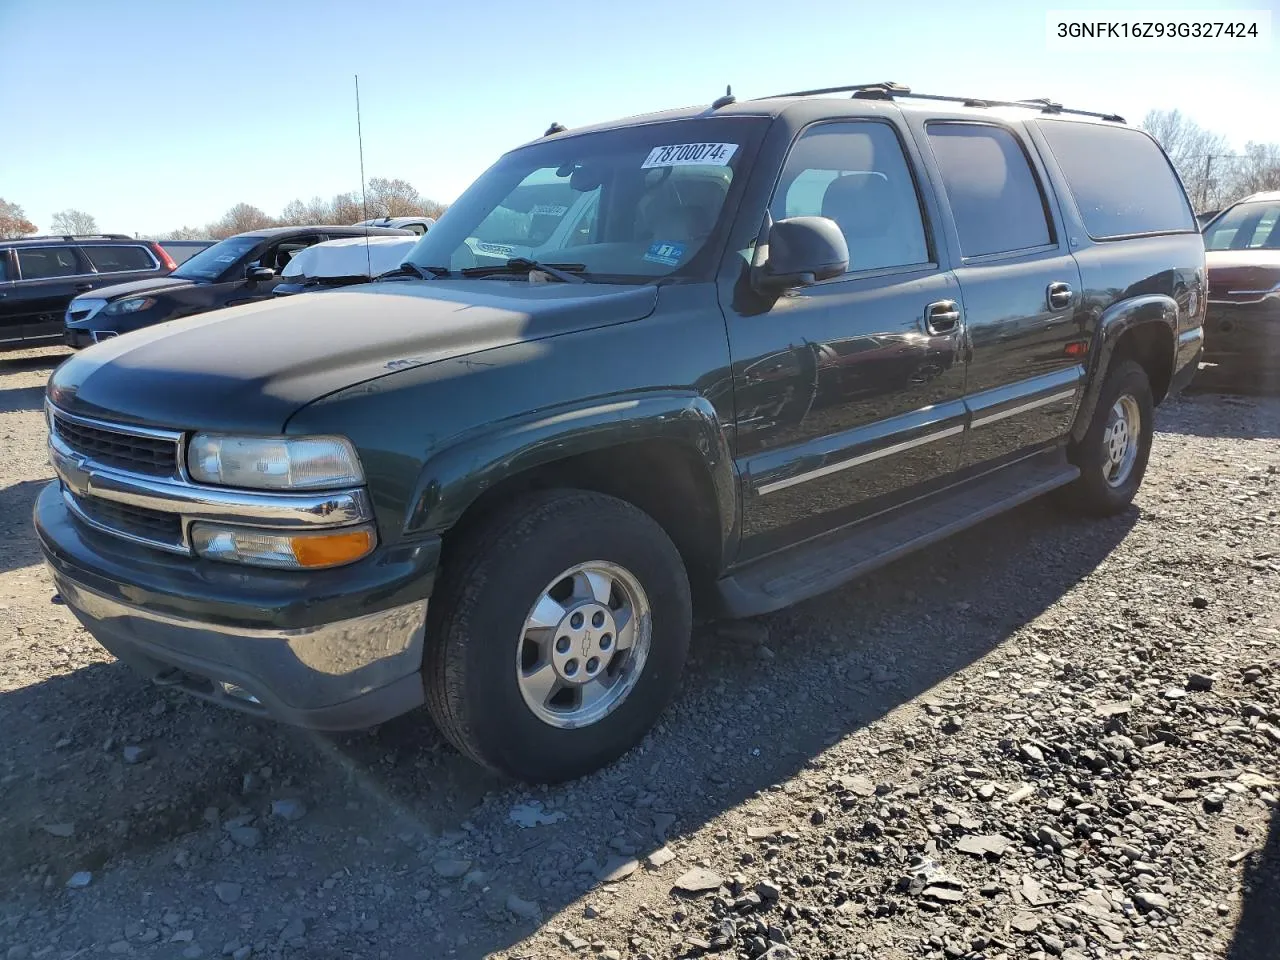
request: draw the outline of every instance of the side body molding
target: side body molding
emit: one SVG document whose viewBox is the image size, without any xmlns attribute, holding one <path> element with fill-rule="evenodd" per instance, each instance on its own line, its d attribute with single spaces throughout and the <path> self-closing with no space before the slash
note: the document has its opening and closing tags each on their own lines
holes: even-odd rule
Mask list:
<svg viewBox="0 0 1280 960">
<path fill-rule="evenodd" d="M 1091 360 L 1084 393 L 1071 433 L 1071 439 L 1077 442 L 1082 440 L 1092 417 L 1117 344 L 1123 335 L 1131 329 L 1146 324 L 1162 324 L 1172 346 L 1171 353 L 1172 363 L 1176 365 L 1179 307 L 1173 297 L 1162 294 L 1150 294 L 1115 302 L 1102 313 L 1091 351 Z M 1170 377 L 1175 373 L 1171 364 Z M 1158 403 L 1163 397 L 1155 397 Z"/>
</svg>

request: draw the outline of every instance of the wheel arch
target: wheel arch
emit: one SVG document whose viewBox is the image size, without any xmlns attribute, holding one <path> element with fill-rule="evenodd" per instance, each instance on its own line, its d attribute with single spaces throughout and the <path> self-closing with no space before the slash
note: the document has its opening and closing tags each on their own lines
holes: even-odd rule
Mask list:
<svg viewBox="0 0 1280 960">
<path fill-rule="evenodd" d="M 1092 360 L 1085 391 L 1071 431 L 1071 439 L 1078 444 L 1083 438 L 1094 414 L 1104 381 L 1115 363 L 1125 359 L 1133 359 L 1143 367 L 1151 384 L 1153 400 L 1158 405 L 1168 394 L 1176 370 L 1179 306 L 1172 296 L 1152 294 L 1132 298 L 1113 304 L 1101 316 L 1091 352 Z"/>
<path fill-rule="evenodd" d="M 712 404 L 700 395 L 650 394 L 636 397 L 614 397 L 596 406 L 552 410 L 500 424 L 434 453 L 425 464 L 416 489 L 407 525 L 409 530 L 443 534 L 446 563 L 450 546 L 500 504 L 529 491 L 557 488 L 585 489 L 618 497 L 644 510 L 665 530 L 681 554 L 695 586 L 704 585 L 722 570 L 738 530 L 737 480 L 728 446 Z"/>
</svg>

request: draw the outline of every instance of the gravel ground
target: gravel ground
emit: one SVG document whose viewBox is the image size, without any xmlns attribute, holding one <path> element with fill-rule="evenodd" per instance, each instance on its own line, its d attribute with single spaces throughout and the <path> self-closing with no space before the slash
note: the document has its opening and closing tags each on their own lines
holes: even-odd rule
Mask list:
<svg viewBox="0 0 1280 960">
<path fill-rule="evenodd" d="M 43 449 L 42 388 L 57 353 L 0 360 L 0 896 L 0 958 L 160 957 L 415 958 L 456 957 L 724 957 L 1014 960 L 1274 960 L 1279 954 L 1280 586 L 1280 398 L 1193 396 L 1161 408 L 1151 468 L 1135 509 L 1107 522 L 1076 522 L 1036 503 L 856 584 L 768 619 L 700 631 L 681 696 L 645 744 L 608 770 L 561 788 L 531 791 L 494 781 L 457 756 L 422 718 L 405 718 L 360 736 L 321 737 L 252 720 L 148 687 L 101 650 L 54 599 L 29 528 L 30 504 L 50 473 Z"/>
</svg>

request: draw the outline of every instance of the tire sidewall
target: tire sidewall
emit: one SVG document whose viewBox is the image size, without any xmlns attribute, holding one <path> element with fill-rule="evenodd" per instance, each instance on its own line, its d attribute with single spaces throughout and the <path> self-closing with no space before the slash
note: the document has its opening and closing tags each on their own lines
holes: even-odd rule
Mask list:
<svg viewBox="0 0 1280 960">
<path fill-rule="evenodd" d="M 628 750 L 645 735 L 676 691 L 687 651 L 691 629 L 691 606 L 687 577 L 678 553 L 657 523 L 620 501 L 615 509 L 601 509 L 599 497 L 552 513 L 536 525 L 519 550 L 498 551 L 484 570 L 486 581 L 470 594 L 463 619 L 466 635 L 446 638 L 465 661 L 465 689 L 471 734 L 490 764 L 522 779 L 550 782 L 572 778 L 604 765 Z M 581 563 L 603 560 L 625 568 L 638 580 L 649 601 L 652 631 L 647 659 L 635 687 L 611 713 L 588 727 L 569 729 L 553 727 L 537 717 L 523 700 L 516 675 L 517 653 L 526 618 L 542 592 L 563 572 Z"/>
<path fill-rule="evenodd" d="M 1154 436 L 1154 404 L 1148 377 L 1142 367 L 1134 361 L 1125 360 L 1112 370 L 1103 386 L 1091 423 L 1080 445 L 1078 462 L 1090 496 L 1110 512 L 1122 509 L 1132 501 L 1144 478 Z M 1137 402 L 1141 418 L 1137 456 L 1125 484 L 1112 487 L 1101 474 L 1104 461 L 1103 437 L 1112 409 L 1119 398 L 1126 394 L 1131 395 Z"/>
</svg>

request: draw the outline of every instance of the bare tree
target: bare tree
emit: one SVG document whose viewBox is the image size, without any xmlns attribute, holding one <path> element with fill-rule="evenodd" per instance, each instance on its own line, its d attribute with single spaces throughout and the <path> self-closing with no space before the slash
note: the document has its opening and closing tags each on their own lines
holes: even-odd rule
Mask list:
<svg viewBox="0 0 1280 960">
<path fill-rule="evenodd" d="M 178 240 L 190 240 L 209 239 L 211 236 L 210 228 L 206 227 L 202 228 L 198 228 L 184 225 L 184 226 L 170 231 L 157 239 Z"/>
<path fill-rule="evenodd" d="M 376 177 L 369 180 L 367 192 L 370 216 L 387 217 L 413 216 L 422 214 L 424 201 L 415 187 L 406 180 Z"/>
<path fill-rule="evenodd" d="M 274 225 L 274 220 L 258 208 L 246 203 L 239 203 L 232 207 L 217 223 L 210 225 L 209 232 L 216 239 L 222 239 L 240 233 Z"/>
<path fill-rule="evenodd" d="M 23 208 L 17 204 L 0 199 L 0 239 L 9 239 L 19 237 L 37 232 L 37 226 L 26 218 Z"/>
<path fill-rule="evenodd" d="M 353 192 L 337 194 L 333 199 L 329 215 L 332 219 L 334 224 L 342 225 L 353 224 L 365 219 L 364 208 L 358 195 Z"/>
<path fill-rule="evenodd" d="M 1225 160 L 1231 153 L 1224 136 L 1201 127 L 1178 110 L 1151 110 L 1143 120 L 1142 127 L 1164 147 L 1182 180 L 1192 202 L 1198 210 L 1211 209 L 1222 205 L 1224 192 L 1224 178 L 1215 175 L 1214 166 L 1215 160 Z"/>
<path fill-rule="evenodd" d="M 52 232 L 56 234 L 75 235 L 83 235 L 96 234 L 98 230 L 96 219 L 90 214 L 73 208 L 69 208 L 52 215 Z"/>
<path fill-rule="evenodd" d="M 1248 142 L 1245 147 L 1243 155 L 1237 159 L 1230 182 L 1231 199 L 1235 200 L 1256 192 L 1280 190 L 1280 144 Z"/>
</svg>

